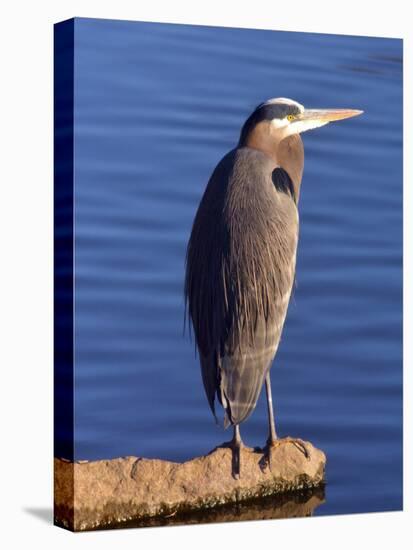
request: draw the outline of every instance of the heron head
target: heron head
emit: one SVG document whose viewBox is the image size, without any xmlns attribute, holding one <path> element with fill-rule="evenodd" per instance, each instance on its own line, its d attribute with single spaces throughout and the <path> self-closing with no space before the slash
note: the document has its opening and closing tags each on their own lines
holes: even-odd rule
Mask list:
<svg viewBox="0 0 413 550">
<path fill-rule="evenodd" d="M 364 111 L 352 109 L 307 109 L 299 103 L 291 99 L 285 98 L 274 98 L 266 101 L 257 106 L 253 113 L 247 120 L 242 129 L 240 139 L 240 145 L 246 145 L 251 134 L 258 129 L 261 136 L 274 141 L 279 142 L 288 137 L 295 134 L 299 134 L 309 130 L 323 126 L 330 122 L 344 119 L 360 115 Z"/>
</svg>

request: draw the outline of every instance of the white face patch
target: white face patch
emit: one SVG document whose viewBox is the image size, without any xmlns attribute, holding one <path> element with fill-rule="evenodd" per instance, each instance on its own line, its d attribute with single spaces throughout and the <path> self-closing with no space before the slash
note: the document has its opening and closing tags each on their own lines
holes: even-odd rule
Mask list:
<svg viewBox="0 0 413 550">
<path fill-rule="evenodd" d="M 313 119 L 314 120 L 309 119 L 309 120 L 296 121 L 296 122 L 293 121 L 284 129 L 285 137 L 295 134 L 299 134 L 309 130 L 324 126 L 324 125 L 328 124 L 328 121 Z"/>
<path fill-rule="evenodd" d="M 284 119 L 275 118 L 271 120 L 271 125 L 272 129 L 277 130 L 277 131 L 290 125 L 288 119 L 284 118 Z"/>
<path fill-rule="evenodd" d="M 319 120 L 315 119 L 311 120 L 311 119 L 306 120 L 290 121 L 289 122 L 287 118 L 281 119 L 276 118 L 271 121 L 271 129 L 279 135 L 283 139 L 292 135 L 296 134 L 300 134 L 306 131 L 326 125 L 328 121 Z"/>
</svg>

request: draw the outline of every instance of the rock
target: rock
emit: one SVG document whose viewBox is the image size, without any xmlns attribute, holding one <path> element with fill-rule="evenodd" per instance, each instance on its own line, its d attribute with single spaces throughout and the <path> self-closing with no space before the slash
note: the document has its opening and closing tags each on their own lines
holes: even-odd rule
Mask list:
<svg viewBox="0 0 413 550">
<path fill-rule="evenodd" d="M 234 459 L 232 450 L 226 446 L 218 447 L 206 455 L 181 463 L 152 459 L 129 457 L 89 462 L 82 461 L 74 463 L 55 458 L 55 523 L 74 531 L 130 525 L 135 526 L 216 521 L 230 521 L 236 519 L 257 519 L 261 517 L 286 517 L 308 515 L 323 501 L 324 472 L 326 459 L 324 454 L 310 443 L 297 439 L 285 438 L 277 441 L 276 446 L 271 449 L 270 458 L 263 450 L 243 448 L 240 455 L 240 479 L 233 475 Z"/>
</svg>

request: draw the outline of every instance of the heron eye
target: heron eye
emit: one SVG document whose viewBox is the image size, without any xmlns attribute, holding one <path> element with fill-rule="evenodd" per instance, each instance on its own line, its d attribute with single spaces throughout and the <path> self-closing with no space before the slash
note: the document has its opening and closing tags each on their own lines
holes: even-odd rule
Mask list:
<svg viewBox="0 0 413 550">
<path fill-rule="evenodd" d="M 296 118 L 295 115 L 291 115 L 291 114 L 287 116 L 287 120 L 290 121 L 296 120 L 294 119 Z"/>
</svg>

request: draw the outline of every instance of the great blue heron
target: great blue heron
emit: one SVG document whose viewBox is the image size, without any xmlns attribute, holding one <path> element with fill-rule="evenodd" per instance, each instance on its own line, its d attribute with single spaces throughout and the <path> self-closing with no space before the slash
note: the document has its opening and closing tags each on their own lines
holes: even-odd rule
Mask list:
<svg viewBox="0 0 413 550">
<path fill-rule="evenodd" d="M 295 101 L 285 98 L 275 98 L 258 105 L 243 125 L 237 147 L 225 155 L 213 171 L 195 217 L 187 251 L 185 293 L 187 310 L 193 325 L 200 359 L 203 382 L 210 407 L 215 416 L 215 396 L 225 410 L 224 426 L 233 425 L 234 433 L 230 445 L 239 456 L 242 443 L 239 426 L 254 410 L 264 381 L 266 386 L 269 425 L 268 448 L 277 440 L 272 402 L 270 368 L 278 347 L 295 276 L 296 254 L 299 229 L 298 203 L 304 162 L 304 151 L 300 133 L 339 120 L 359 115 L 363 111 L 344 109 L 306 109 Z"/>
</svg>

